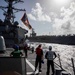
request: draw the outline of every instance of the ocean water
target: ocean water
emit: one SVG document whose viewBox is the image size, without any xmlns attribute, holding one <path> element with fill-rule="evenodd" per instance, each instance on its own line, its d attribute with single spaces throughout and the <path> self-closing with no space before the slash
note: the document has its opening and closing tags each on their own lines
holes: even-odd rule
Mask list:
<svg viewBox="0 0 75 75">
<path fill-rule="evenodd" d="M 73 45 L 65 45 L 59 44 L 45 43 L 39 43 L 42 44 L 42 48 L 45 54 L 46 52 L 47 51 L 49 46 L 52 46 L 52 50 L 56 52 L 57 56 L 58 57 L 54 60 L 58 65 L 59 63 L 58 55 L 59 53 L 60 57 L 62 68 L 63 68 L 69 73 L 72 75 L 73 75 L 74 72 L 73 71 L 72 63 L 71 58 L 73 58 L 74 59 L 74 63 L 75 65 L 75 46 Z M 31 43 L 31 46 L 34 46 L 35 48 L 40 44 L 38 43 Z"/>
</svg>

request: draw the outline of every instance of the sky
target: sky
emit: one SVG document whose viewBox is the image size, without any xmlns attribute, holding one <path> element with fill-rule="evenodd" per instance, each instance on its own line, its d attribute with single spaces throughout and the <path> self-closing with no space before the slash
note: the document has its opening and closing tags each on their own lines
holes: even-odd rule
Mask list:
<svg viewBox="0 0 75 75">
<path fill-rule="evenodd" d="M 25 2 L 23 3 L 19 3 L 14 5 L 15 8 L 25 9 L 26 11 L 26 13 L 28 17 L 29 22 L 34 30 L 37 34 L 38 35 L 66 35 L 71 34 L 71 35 L 75 34 L 75 24 L 74 26 L 75 22 L 75 0 L 22 0 Z M 20 26 L 28 30 L 29 31 L 28 34 L 32 33 L 30 32 L 32 31 L 28 29 L 21 21 L 21 17 L 22 17 L 24 13 L 22 10 L 21 12 L 15 13 L 16 19 L 15 17 L 15 21 L 18 21 Z M 4 20 L 3 12 L 4 11 L 0 9 L 0 19 Z M 0 6 L 7 6 L 7 3 L 3 2 L 5 1 L 3 0 L 0 1 Z"/>
</svg>

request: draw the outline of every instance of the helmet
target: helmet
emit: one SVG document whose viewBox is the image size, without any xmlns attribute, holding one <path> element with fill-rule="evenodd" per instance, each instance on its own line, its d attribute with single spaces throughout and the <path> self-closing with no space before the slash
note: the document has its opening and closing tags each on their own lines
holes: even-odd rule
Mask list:
<svg viewBox="0 0 75 75">
<path fill-rule="evenodd" d="M 20 49 L 18 48 L 20 47 L 16 44 L 12 47 L 16 50 Z"/>
</svg>

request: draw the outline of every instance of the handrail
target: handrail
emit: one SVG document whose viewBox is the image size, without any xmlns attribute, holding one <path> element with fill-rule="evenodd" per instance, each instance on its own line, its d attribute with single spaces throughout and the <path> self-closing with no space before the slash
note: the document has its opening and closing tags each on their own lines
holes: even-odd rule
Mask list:
<svg viewBox="0 0 75 75">
<path fill-rule="evenodd" d="M 61 60 L 60 59 L 60 55 L 58 53 L 59 64 L 61 65 L 58 65 L 58 64 L 54 62 L 55 64 L 61 68 L 61 70 L 62 70 L 66 71 L 62 68 Z"/>
<path fill-rule="evenodd" d="M 61 65 L 60 55 L 58 54 L 59 63 L 62 70 L 62 63 Z"/>
<path fill-rule="evenodd" d="M 62 64 L 61 64 L 60 55 L 58 54 L 59 64 L 56 63 L 56 62 L 54 62 L 58 67 L 60 67 L 62 71 L 66 71 L 67 72 L 64 68 L 62 68 Z M 70 72 L 69 75 L 71 75 Z M 59 65 L 60 64 L 60 65 Z M 74 75 L 75 75 L 75 74 Z"/>
<path fill-rule="evenodd" d="M 63 70 L 63 68 L 61 68 L 61 66 L 55 62 L 53 63 L 55 64 Z"/>
</svg>

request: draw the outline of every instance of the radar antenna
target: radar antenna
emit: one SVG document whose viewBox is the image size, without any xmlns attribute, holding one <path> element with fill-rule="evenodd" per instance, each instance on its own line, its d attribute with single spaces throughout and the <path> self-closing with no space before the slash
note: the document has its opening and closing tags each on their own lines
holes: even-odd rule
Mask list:
<svg viewBox="0 0 75 75">
<path fill-rule="evenodd" d="M 24 9 L 19 9 L 12 6 L 15 4 L 21 2 L 23 3 L 25 1 L 19 0 L 3 0 L 9 5 L 5 7 L 6 6 L 0 6 L 0 10 L 1 8 L 4 12 L 3 16 L 4 15 L 5 16 L 5 20 L 3 21 L 9 21 L 13 24 L 14 23 L 14 19 L 15 17 L 14 13 L 21 11 L 27 11 Z M 7 8 L 7 12 L 6 10 Z M 14 10 L 14 11 L 13 12 L 13 10 Z"/>
</svg>

